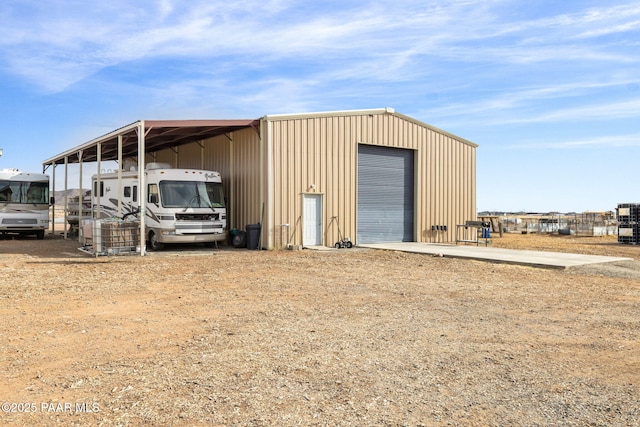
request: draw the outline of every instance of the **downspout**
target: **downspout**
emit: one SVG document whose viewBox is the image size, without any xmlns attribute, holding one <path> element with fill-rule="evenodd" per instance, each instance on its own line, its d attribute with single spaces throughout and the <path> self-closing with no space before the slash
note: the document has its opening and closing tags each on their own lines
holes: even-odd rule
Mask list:
<svg viewBox="0 0 640 427">
<path fill-rule="evenodd" d="M 260 213 L 265 213 L 266 218 L 260 218 L 261 224 L 261 241 L 268 249 L 271 242 L 270 236 L 268 232 L 268 224 L 270 224 L 271 190 L 272 181 L 271 174 L 271 157 L 272 157 L 270 145 L 271 137 L 271 124 L 266 115 L 261 119 L 260 132 Z"/>
<path fill-rule="evenodd" d="M 267 182 L 266 193 L 267 200 L 266 202 L 264 223 L 261 228 L 266 229 L 266 246 L 269 250 L 272 246 L 272 234 L 270 231 L 272 220 L 273 194 L 273 183 L 274 179 L 273 174 L 273 159 L 272 122 L 267 119 L 267 127 L 266 134 L 267 132 L 266 148 L 267 152 L 266 165 Z"/>
<path fill-rule="evenodd" d="M 206 168 L 204 167 L 205 147 L 203 141 L 198 141 L 198 143 L 200 147 L 200 170 L 204 170 Z"/>
<path fill-rule="evenodd" d="M 265 166 L 264 161 L 265 151 L 264 144 L 266 140 L 264 136 L 264 132 L 265 126 L 261 126 L 260 131 L 260 137 L 259 146 L 260 150 L 259 155 L 259 199 L 258 214 L 259 216 L 261 206 L 263 206 L 265 201 L 264 199 L 265 189 Z M 261 233 L 265 232 L 264 231 L 264 224 L 260 224 L 261 226 Z M 261 238 L 260 240 L 265 240 Z"/>
</svg>

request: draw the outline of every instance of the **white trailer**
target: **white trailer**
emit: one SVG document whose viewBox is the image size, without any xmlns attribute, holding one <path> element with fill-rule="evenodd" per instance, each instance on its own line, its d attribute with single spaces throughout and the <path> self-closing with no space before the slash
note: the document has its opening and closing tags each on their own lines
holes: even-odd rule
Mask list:
<svg viewBox="0 0 640 427">
<path fill-rule="evenodd" d="M 46 231 L 49 227 L 49 207 L 51 202 L 49 198 L 49 176 L 38 173 L 21 172 L 17 169 L 1 169 L 0 174 L 0 233 L 36 234 L 37 239 L 43 239 Z"/>
<path fill-rule="evenodd" d="M 151 250 L 161 250 L 165 243 L 194 243 L 201 242 L 211 246 L 226 239 L 226 208 L 220 173 L 213 171 L 190 169 L 172 169 L 166 165 L 149 163 L 145 172 L 145 181 L 147 198 L 144 209 L 140 209 L 138 172 L 121 172 L 120 181 L 117 173 L 101 174 L 98 182 L 98 175 L 92 176 L 92 209 L 94 219 L 100 219 L 117 217 L 122 219 L 133 218 L 142 210 L 145 214 L 145 236 Z"/>
</svg>

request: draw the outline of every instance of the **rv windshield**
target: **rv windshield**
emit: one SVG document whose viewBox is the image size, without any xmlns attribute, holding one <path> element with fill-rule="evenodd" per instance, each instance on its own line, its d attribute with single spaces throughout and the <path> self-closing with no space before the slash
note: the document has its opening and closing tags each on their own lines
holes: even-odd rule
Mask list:
<svg viewBox="0 0 640 427">
<path fill-rule="evenodd" d="M 175 208 L 220 208 L 225 206 L 222 183 L 195 181 L 161 181 L 159 185 L 161 202 L 164 207 Z"/>
<path fill-rule="evenodd" d="M 10 203 L 33 204 L 49 204 L 49 184 L 46 182 L 34 182 L 20 181 L 0 180 L 0 202 Z"/>
</svg>

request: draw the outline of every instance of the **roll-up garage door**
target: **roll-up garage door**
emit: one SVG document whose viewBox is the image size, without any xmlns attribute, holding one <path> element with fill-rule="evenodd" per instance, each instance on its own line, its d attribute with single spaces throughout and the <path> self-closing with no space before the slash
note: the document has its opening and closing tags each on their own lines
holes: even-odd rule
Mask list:
<svg viewBox="0 0 640 427">
<path fill-rule="evenodd" d="M 375 146 L 360 144 L 358 148 L 358 184 L 357 207 L 357 243 L 399 242 L 404 241 L 414 241 L 414 169 L 413 150 Z"/>
</svg>

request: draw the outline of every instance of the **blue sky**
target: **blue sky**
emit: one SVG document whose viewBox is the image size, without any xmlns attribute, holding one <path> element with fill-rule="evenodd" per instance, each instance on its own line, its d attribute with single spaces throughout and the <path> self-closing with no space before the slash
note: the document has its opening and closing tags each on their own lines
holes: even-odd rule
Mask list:
<svg viewBox="0 0 640 427">
<path fill-rule="evenodd" d="M 272 114 L 392 107 L 397 111 L 480 144 L 477 159 L 477 205 L 479 210 L 578 211 L 614 209 L 618 203 L 640 202 L 638 179 L 640 168 L 640 4 L 637 0 L 577 1 L 515 0 L 381 1 L 193 0 L 112 0 L 103 3 L 72 0 L 5 0 L 0 3 L 0 146 L 4 151 L 0 166 L 40 172 L 43 160 L 138 119 L 254 118 Z"/>
</svg>

